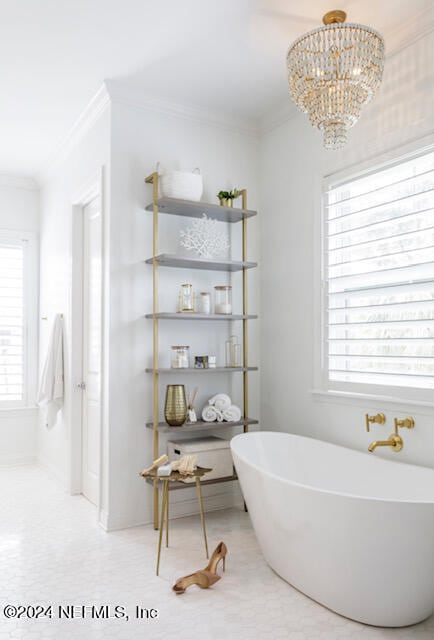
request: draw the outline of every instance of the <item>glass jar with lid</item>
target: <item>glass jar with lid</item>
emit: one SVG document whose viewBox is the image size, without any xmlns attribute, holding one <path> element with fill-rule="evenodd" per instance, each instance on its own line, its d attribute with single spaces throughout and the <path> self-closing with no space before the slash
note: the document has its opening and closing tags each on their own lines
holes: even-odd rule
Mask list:
<svg viewBox="0 0 434 640">
<path fill-rule="evenodd" d="M 232 286 L 228 285 L 222 285 L 218 286 L 215 286 L 215 314 L 232 314 Z"/>
<path fill-rule="evenodd" d="M 178 369 L 189 368 L 189 351 L 190 347 L 183 345 L 172 345 L 171 348 L 171 368 Z"/>
</svg>

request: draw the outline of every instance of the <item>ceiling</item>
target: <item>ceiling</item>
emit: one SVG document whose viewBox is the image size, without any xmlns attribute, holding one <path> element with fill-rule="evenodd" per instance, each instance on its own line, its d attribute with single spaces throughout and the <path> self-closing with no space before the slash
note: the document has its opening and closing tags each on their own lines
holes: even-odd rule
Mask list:
<svg viewBox="0 0 434 640">
<path fill-rule="evenodd" d="M 229 113 L 254 121 L 285 101 L 289 101 L 285 67 L 286 50 L 293 39 L 304 32 L 321 24 L 321 15 L 333 7 L 328 0 L 162 0 L 23 0 L 12 2 L 1 0 L 0 43 L 0 174 L 31 176 L 39 173 L 55 150 L 59 147 L 82 111 L 106 79 L 114 80 L 118 86 L 142 91 L 147 96 Z M 348 12 L 348 21 L 365 23 L 379 30 L 387 40 L 396 40 L 396 34 L 411 39 L 412 29 L 423 23 L 427 11 L 433 8 L 433 0 L 341 0 L 337 5 Z"/>
</svg>

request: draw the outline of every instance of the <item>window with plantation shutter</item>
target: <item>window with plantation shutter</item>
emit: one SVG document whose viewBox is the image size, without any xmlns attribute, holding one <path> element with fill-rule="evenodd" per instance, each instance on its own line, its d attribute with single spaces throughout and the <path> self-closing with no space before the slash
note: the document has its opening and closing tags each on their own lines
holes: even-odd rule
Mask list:
<svg viewBox="0 0 434 640">
<path fill-rule="evenodd" d="M 26 314 L 26 295 L 25 286 L 26 282 L 25 265 L 26 241 L 13 234 L 4 233 L 0 232 L 0 407 L 24 404 L 27 391 Z"/>
<path fill-rule="evenodd" d="M 343 388 L 349 383 L 389 386 L 428 390 L 434 388 L 434 151 L 409 157 L 387 167 L 351 180 L 330 185 L 325 193 L 324 245 L 325 369 L 329 388 Z"/>
</svg>

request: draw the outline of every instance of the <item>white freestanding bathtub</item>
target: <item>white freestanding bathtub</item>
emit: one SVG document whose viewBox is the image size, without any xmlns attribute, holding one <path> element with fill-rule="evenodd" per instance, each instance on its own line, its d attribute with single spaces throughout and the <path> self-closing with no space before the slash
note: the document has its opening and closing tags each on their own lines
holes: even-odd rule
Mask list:
<svg viewBox="0 0 434 640">
<path fill-rule="evenodd" d="M 434 610 L 434 470 L 381 459 L 372 454 L 359 452 L 310 438 L 268 431 L 237 435 L 231 442 L 232 453 L 244 496 L 258 541 L 267 562 L 281 577 L 306 595 L 339 614 L 366 624 L 390 627 L 406 626 L 419 622 L 430 616 Z"/>
</svg>

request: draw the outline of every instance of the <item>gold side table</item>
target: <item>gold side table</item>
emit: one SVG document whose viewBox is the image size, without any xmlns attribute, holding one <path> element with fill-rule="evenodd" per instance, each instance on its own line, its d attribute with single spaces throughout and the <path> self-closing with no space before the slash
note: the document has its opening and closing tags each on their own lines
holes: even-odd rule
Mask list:
<svg viewBox="0 0 434 640">
<path fill-rule="evenodd" d="M 151 472 L 148 477 L 163 482 L 160 520 L 156 571 L 156 575 L 159 576 L 159 570 L 164 523 L 166 523 L 166 547 L 169 547 L 169 482 L 178 482 L 186 477 L 181 475 L 178 471 L 173 471 L 170 476 L 157 476 L 156 472 Z M 213 469 L 197 467 L 193 475 L 188 477 L 193 477 L 195 481 L 200 512 L 201 522 L 205 546 L 206 556 L 207 560 L 209 556 L 206 532 L 205 518 L 203 506 L 201 487 L 201 478 Z"/>
</svg>

